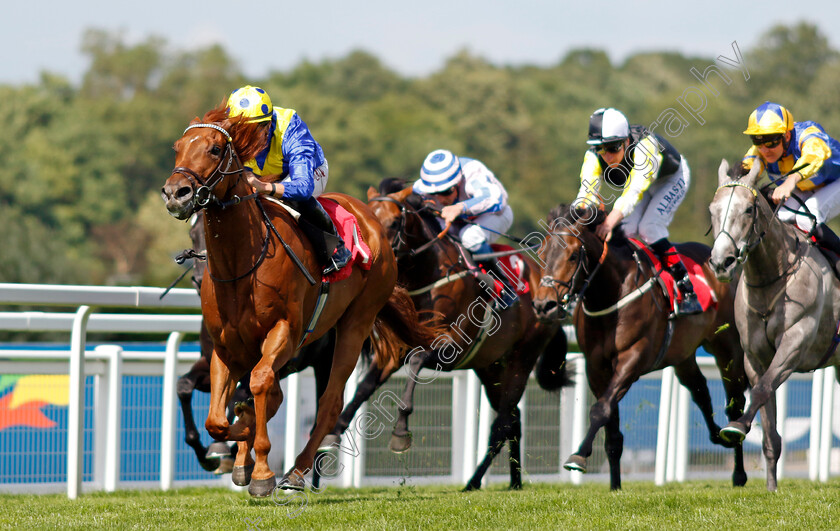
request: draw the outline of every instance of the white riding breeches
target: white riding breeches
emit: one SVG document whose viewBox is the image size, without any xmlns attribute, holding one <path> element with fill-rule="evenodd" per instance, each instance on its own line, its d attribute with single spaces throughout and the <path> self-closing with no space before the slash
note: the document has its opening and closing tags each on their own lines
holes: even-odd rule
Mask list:
<svg viewBox="0 0 840 531">
<path fill-rule="evenodd" d="M 669 234 L 668 227 L 673 220 L 676 210 L 684 199 L 690 184 L 690 170 L 685 158 L 681 158 L 680 167 L 674 174 L 659 179 L 646 190 L 630 215 L 623 220 L 622 225 L 625 233 L 629 236 L 637 236 L 646 243 L 650 244 L 663 238 L 667 238 Z"/>
<path fill-rule="evenodd" d="M 506 206 L 498 212 L 486 213 L 480 215 L 473 219 L 474 224 L 469 224 L 460 231 L 459 237 L 463 245 L 472 252 L 477 251 L 485 241 L 489 243 L 495 242 L 499 238 L 501 233 L 507 232 L 513 223 L 513 212 L 511 206 Z"/>
<path fill-rule="evenodd" d="M 825 223 L 840 213 L 840 179 L 820 188 L 806 191 L 798 190 L 793 191 L 797 196 L 804 201 L 810 213 L 817 217 L 816 224 Z M 793 223 L 795 218 L 796 226 L 807 233 L 811 230 L 813 221 L 807 216 L 795 214 L 785 207 L 798 211 L 803 209 L 802 205 L 791 196 L 785 203 L 783 208 L 779 208 L 778 218 L 787 223 Z"/>
</svg>

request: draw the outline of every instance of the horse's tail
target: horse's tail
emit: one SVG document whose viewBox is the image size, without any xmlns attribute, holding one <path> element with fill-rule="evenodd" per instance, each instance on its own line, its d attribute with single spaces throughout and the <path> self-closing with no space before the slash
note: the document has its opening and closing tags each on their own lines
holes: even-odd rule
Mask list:
<svg viewBox="0 0 840 531">
<path fill-rule="evenodd" d="M 567 369 L 566 356 L 567 355 L 568 343 L 566 335 L 562 327 L 559 327 L 554 335 L 543 350 L 538 359 L 535 369 L 535 375 L 538 383 L 541 388 L 547 391 L 557 391 L 564 387 L 572 386 L 573 382 Z"/>
<path fill-rule="evenodd" d="M 441 322 L 438 315 L 432 312 L 418 312 L 407 290 L 401 286 L 395 286 L 390 298 L 378 314 L 375 321 L 371 338 L 375 350 L 374 359 L 380 368 L 393 364 L 400 366 L 405 354 L 412 348 L 417 347 L 428 349 L 436 338 L 446 333 L 446 328 Z M 424 314 L 432 313 L 432 318 L 421 320 Z"/>
</svg>

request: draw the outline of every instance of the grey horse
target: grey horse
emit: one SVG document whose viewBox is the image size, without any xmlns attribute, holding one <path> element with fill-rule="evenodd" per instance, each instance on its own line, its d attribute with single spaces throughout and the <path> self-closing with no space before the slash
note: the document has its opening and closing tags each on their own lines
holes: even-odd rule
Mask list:
<svg viewBox="0 0 840 531">
<path fill-rule="evenodd" d="M 756 186 L 760 169 L 758 164 L 745 176 L 739 164 L 730 173 L 727 161 L 723 160 L 719 169 L 719 185 L 710 207 L 715 240 L 710 263 L 719 280 L 731 279 L 738 264 L 743 263 L 743 273 L 740 278 L 735 299 L 735 317 L 746 359 L 745 367 L 752 387 L 750 405 L 741 417 L 721 429 L 721 436 L 728 441 L 739 441 L 745 438 L 759 409 L 762 413 L 763 451 L 766 461 L 768 492 L 777 490 L 776 468 L 781 451 L 781 438 L 777 431 L 775 390 L 795 372 L 809 372 L 823 367 L 840 364 L 840 353 L 835 349 L 840 315 L 840 284 L 829 262 L 802 232 L 778 219 L 769 203 Z"/>
</svg>

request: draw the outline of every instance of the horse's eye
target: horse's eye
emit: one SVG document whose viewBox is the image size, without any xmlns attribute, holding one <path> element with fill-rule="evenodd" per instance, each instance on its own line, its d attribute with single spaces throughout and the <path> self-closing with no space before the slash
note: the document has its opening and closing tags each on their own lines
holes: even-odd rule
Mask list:
<svg viewBox="0 0 840 531">
<path fill-rule="evenodd" d="M 753 213 L 753 206 L 749 206 L 745 211 L 745 215 L 752 215 Z"/>
<path fill-rule="evenodd" d="M 579 256 L 579 253 L 576 251 L 570 255 L 570 260 L 574 260 L 574 261 L 578 260 Z"/>
<path fill-rule="evenodd" d="M 210 149 L 210 153 L 215 156 L 216 156 L 220 155 L 221 151 L 221 147 L 215 145 Z"/>
</svg>

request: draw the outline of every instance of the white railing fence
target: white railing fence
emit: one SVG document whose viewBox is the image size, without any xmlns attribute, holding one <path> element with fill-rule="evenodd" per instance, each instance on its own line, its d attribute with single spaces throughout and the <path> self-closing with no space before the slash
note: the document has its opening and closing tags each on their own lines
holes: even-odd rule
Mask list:
<svg viewBox="0 0 840 531">
<path fill-rule="evenodd" d="M 161 301 L 162 289 L 0 284 L 0 304 L 74 307 L 75 312 L 0 312 L 0 330 L 68 331 L 70 349 L 46 350 L 27 348 L 0 350 L 0 375 L 41 374 L 69 374 L 66 493 L 73 499 L 83 490 L 85 377 L 94 377 L 93 478 L 84 488 L 111 491 L 128 485 L 120 481 L 120 464 L 126 450 L 121 440 L 122 399 L 127 376 L 162 376 L 158 486 L 165 490 L 173 487 L 176 465 L 175 438 L 178 413 L 175 383 L 199 355 L 179 351 L 184 333 L 198 333 L 201 315 L 98 314 L 99 308 L 197 309 L 200 301 L 193 290 L 174 289 Z M 431 374 L 423 371 L 424 385 L 418 385 L 413 423 L 414 447 L 403 457 L 392 457 L 385 448 L 405 376 L 399 372 L 357 415 L 337 454 L 337 469 L 325 482 L 345 486 L 393 483 L 410 475 L 414 481 L 466 483 L 483 457 L 494 414 L 473 372 Z M 622 425 L 627 449 L 622 460 L 623 473 L 652 470 L 652 479 L 658 484 L 695 477 L 711 466 L 715 477 L 725 477 L 731 470 L 729 455 L 709 447 L 704 426 L 699 431 L 687 390 L 679 386 L 671 368 L 647 376 L 632 389 L 622 403 Z M 584 476 L 562 470 L 562 463 L 583 437 L 592 398 L 585 381 L 581 354 L 568 355 L 575 372 L 575 385 L 552 397 L 532 383 L 520 404 L 523 421 L 523 465 L 530 478 L 582 482 Z M 805 452 L 809 479 L 826 481 L 830 475 L 835 427 L 834 410 L 836 383 L 832 367 L 809 375 L 797 375 L 779 389 L 779 430 L 785 440 L 789 385 L 810 382 L 810 414 L 795 417 L 811 431 Z M 273 456 L 282 456 L 282 461 L 271 464 L 276 473 L 288 469 L 302 446 L 314 411 L 311 370 L 302 372 L 283 381 L 285 402 L 277 416 L 282 418 L 282 443 L 275 437 Z M 85 348 L 89 332 L 159 333 L 167 338 L 165 352 L 129 352 L 117 345 L 101 345 L 92 350 Z M 634 440 L 643 430 L 644 418 L 655 414 L 653 441 L 640 446 Z M 586 479 L 605 480 L 604 465 L 594 466 L 603 452 L 595 448 Z M 712 359 L 701 355 L 698 359 L 709 381 L 719 386 L 719 375 Z M 36 487 L 24 477 L 0 485 L 0 491 L 15 491 Z M 503 454 L 490 470 L 494 480 L 508 474 Z M 353 374 L 346 389 L 347 400 L 355 391 L 357 374 Z M 724 425 L 722 398 L 715 405 L 720 425 Z M 784 478 L 787 453 L 783 452 L 778 475 Z M 202 412 L 196 411 L 199 430 L 203 431 Z M 749 437 L 761 436 L 757 424 Z M 627 406 L 635 392 L 637 406 Z"/>
</svg>

